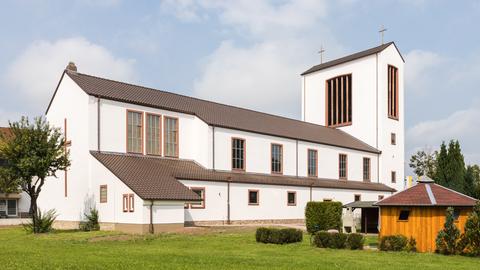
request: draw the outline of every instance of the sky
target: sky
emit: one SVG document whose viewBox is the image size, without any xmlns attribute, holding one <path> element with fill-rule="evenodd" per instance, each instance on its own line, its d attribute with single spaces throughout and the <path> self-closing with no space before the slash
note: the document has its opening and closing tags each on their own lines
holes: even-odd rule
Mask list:
<svg viewBox="0 0 480 270">
<path fill-rule="evenodd" d="M 456 139 L 460 141 L 467 164 L 480 164 L 480 88 L 480 36 L 478 29 L 480 14 L 480 1 L 378 0 L 345 0 L 333 1 L 311 0 L 283 0 L 279 1 L 243 0 L 226 1 L 198 0 L 133 1 L 111 0 L 29 1 L 3 1 L 0 13 L 0 126 L 4 126 L 24 115 L 31 117 L 43 115 L 63 70 L 69 61 L 74 61 L 80 72 L 142 85 L 299 119 L 301 114 L 301 86 L 300 73 L 320 62 L 318 51 L 322 45 L 325 49 L 324 62 L 381 44 L 378 31 L 383 24 L 386 28 L 385 41 L 395 41 L 405 59 L 405 94 L 406 158 L 419 149 L 436 149 L 442 141 Z"/>
</svg>

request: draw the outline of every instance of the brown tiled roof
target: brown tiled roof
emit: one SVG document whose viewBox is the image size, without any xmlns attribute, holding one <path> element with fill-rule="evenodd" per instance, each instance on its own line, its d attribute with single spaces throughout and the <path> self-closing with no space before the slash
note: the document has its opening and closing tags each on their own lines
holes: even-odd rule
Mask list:
<svg viewBox="0 0 480 270">
<path fill-rule="evenodd" d="M 309 69 L 301 74 L 301 75 L 305 75 L 324 69 L 331 67 L 364 57 L 381 52 L 382 51 L 388 47 L 393 44 L 394 45 L 403 61 L 404 61 L 403 57 L 396 46 L 394 42 L 390 42 L 385 44 L 356 53 L 340 58 L 330 61 L 317 65 L 314 66 Z"/>
<path fill-rule="evenodd" d="M 10 138 L 12 136 L 12 132 L 11 132 L 10 128 L 6 127 L 0 127 L 0 141 L 3 138 Z"/>
<path fill-rule="evenodd" d="M 418 184 L 394 195 L 386 198 L 376 203 L 379 206 L 474 206 L 477 200 L 468 196 L 431 182 L 419 182 Z"/>
<path fill-rule="evenodd" d="M 120 82 L 69 71 L 64 72 L 79 85 L 87 94 L 101 98 L 162 109 L 195 115 L 211 126 L 221 127 L 299 140 L 374 153 L 380 153 L 379 150 L 352 136 L 340 130 L 296 120 L 255 111 L 190 97 L 153 89 Z"/>
<path fill-rule="evenodd" d="M 377 191 L 394 192 L 395 190 L 383 184 L 357 181 L 351 181 L 327 179 L 316 179 L 300 177 L 247 173 L 242 173 L 223 171 L 216 171 L 205 168 L 193 161 L 188 160 L 115 153 L 97 152 L 93 151 L 90 153 L 108 169 L 143 199 L 160 199 L 171 200 L 192 199 L 192 193 L 177 180 L 190 180 L 255 184 L 278 185 L 298 186 L 340 189 L 348 189 Z"/>
</svg>

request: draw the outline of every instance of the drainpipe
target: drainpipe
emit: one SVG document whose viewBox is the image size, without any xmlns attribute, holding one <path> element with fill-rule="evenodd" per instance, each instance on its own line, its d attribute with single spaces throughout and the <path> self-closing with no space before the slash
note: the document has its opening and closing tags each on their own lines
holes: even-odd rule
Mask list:
<svg viewBox="0 0 480 270">
<path fill-rule="evenodd" d="M 231 215 L 230 211 L 230 185 L 231 177 L 228 177 L 227 180 L 228 181 L 227 184 L 227 224 L 229 225 L 231 224 L 231 220 L 230 215 Z"/>
<path fill-rule="evenodd" d="M 378 108 L 379 104 L 378 93 L 379 95 L 378 86 L 378 52 L 376 55 L 376 107 L 376 148 L 378 149 L 379 145 L 378 147 L 379 142 L 378 125 L 379 119 L 378 121 L 379 114 L 379 110 Z M 377 154 L 377 183 L 381 182 L 380 181 L 380 154 Z"/>
<path fill-rule="evenodd" d="M 296 175 L 298 178 L 298 140 L 296 140 Z"/>
<path fill-rule="evenodd" d="M 153 218 L 153 206 L 154 202 L 152 201 L 151 200 L 150 209 L 150 218 L 149 231 L 152 235 L 154 233 Z"/>
<path fill-rule="evenodd" d="M 101 99 L 99 98 L 97 98 L 97 151 L 100 151 L 101 147 L 100 145 L 101 139 L 100 133 L 101 127 L 100 118 L 101 120 L 100 113 L 101 113 L 100 108 L 100 103 Z"/>
<path fill-rule="evenodd" d="M 215 126 L 213 126 L 212 129 L 212 167 L 214 171 L 215 169 Z"/>
</svg>

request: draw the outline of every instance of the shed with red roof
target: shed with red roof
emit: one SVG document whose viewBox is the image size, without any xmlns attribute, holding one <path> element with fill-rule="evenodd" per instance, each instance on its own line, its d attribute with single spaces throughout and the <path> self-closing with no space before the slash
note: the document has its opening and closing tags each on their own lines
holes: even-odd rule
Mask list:
<svg viewBox="0 0 480 270">
<path fill-rule="evenodd" d="M 435 251 L 435 240 L 439 231 L 444 227 L 446 210 L 449 207 L 453 207 L 456 221 L 455 222 L 459 230 L 463 232 L 465 223 L 469 213 L 477 201 L 476 199 L 434 183 L 431 179 L 427 180 L 419 181 L 417 185 L 377 202 L 375 205 L 379 206 L 380 210 L 379 236 L 396 235 L 402 235 L 415 238 L 417 245 L 417 250 L 421 252 L 431 252 Z"/>
</svg>

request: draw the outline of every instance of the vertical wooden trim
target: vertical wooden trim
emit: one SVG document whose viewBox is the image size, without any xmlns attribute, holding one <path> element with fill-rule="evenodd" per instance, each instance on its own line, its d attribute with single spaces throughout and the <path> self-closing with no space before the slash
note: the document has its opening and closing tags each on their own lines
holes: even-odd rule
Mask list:
<svg viewBox="0 0 480 270">
<path fill-rule="evenodd" d="M 201 190 L 203 195 L 202 202 L 202 204 L 200 206 L 192 204 L 190 204 L 190 208 L 193 209 L 205 209 L 206 205 L 206 195 L 205 191 L 206 191 L 205 187 L 190 187 L 191 190 Z"/>
<path fill-rule="evenodd" d="M 287 206 L 296 206 L 297 202 L 297 192 L 295 191 L 287 191 Z M 294 194 L 294 201 L 293 203 L 289 203 L 289 194 Z"/>
<path fill-rule="evenodd" d="M 248 204 L 248 205 L 257 206 L 259 205 L 260 201 L 260 195 L 259 190 L 255 189 L 249 189 L 247 194 L 248 196 L 247 200 Z M 257 194 L 257 202 L 255 203 L 250 203 L 250 192 L 256 192 Z"/>
<path fill-rule="evenodd" d="M 329 113 L 330 101 L 328 93 L 329 93 L 328 80 L 326 80 L 325 83 L 325 126 L 330 126 L 329 122 L 330 116 L 329 118 L 330 114 Z"/>
<path fill-rule="evenodd" d="M 283 154 L 283 145 L 281 144 L 275 143 L 271 143 L 271 149 L 270 153 L 271 153 L 270 157 L 270 161 L 271 173 L 274 174 L 283 174 L 284 165 L 283 162 L 284 157 Z M 278 172 L 273 171 L 273 148 L 274 144 L 276 146 L 280 146 L 280 171 Z"/>
<path fill-rule="evenodd" d="M 345 74 L 328 79 L 325 82 L 325 98 L 326 102 L 325 111 L 325 126 L 330 127 L 338 127 L 351 125 L 353 117 L 349 112 L 352 106 L 350 105 L 351 99 L 350 95 L 353 95 L 350 85 L 352 81 L 352 73 L 348 73 L 350 74 Z M 336 117 L 336 121 L 333 120 L 334 116 Z M 335 87 L 332 85 L 335 84 Z M 328 97 L 330 94 L 330 98 Z"/>
<path fill-rule="evenodd" d="M 388 65 L 387 67 L 388 73 L 388 108 L 388 117 L 394 120 L 399 120 L 399 107 L 398 109 L 399 101 L 399 89 L 398 68 L 392 65 Z"/>
<path fill-rule="evenodd" d="M 396 95 L 395 102 L 396 100 L 396 104 L 395 108 L 396 108 L 395 116 L 398 121 L 399 117 L 399 82 L 398 67 L 395 71 L 395 80 L 396 84 L 395 86 L 396 90 L 395 97 Z"/>
<path fill-rule="evenodd" d="M 342 122 L 338 119 L 340 119 L 340 113 L 339 102 L 340 98 L 339 91 L 339 83 L 340 77 L 338 77 L 334 80 L 336 81 L 335 85 L 336 95 L 336 125 L 337 125 Z"/>
<path fill-rule="evenodd" d="M 149 124 L 148 117 L 151 116 L 158 116 L 159 118 L 159 132 L 158 136 L 159 144 L 158 148 L 159 153 L 157 154 L 148 153 L 148 146 L 146 148 L 145 153 L 148 155 L 161 156 L 162 154 L 162 116 L 161 114 L 151 113 L 145 113 L 145 145 L 147 146 L 147 145 L 148 143 L 148 132 L 150 127 Z"/>
<path fill-rule="evenodd" d="M 169 157 L 173 157 L 178 158 L 179 156 L 179 143 L 180 145 L 179 136 L 180 131 L 179 122 L 179 118 L 175 117 L 168 116 L 164 116 L 164 156 Z M 171 119 L 176 120 L 176 130 L 177 130 L 175 139 L 177 143 L 176 142 L 175 149 L 175 155 L 167 155 L 167 153 L 165 152 L 167 149 L 167 134 L 168 132 L 166 126 L 167 128 L 166 122 L 169 120 L 167 119 Z"/>
<path fill-rule="evenodd" d="M 350 122 L 349 103 L 350 101 L 349 93 L 350 93 L 349 76 L 346 76 L 346 122 Z"/>
<path fill-rule="evenodd" d="M 231 169 L 234 171 L 246 171 L 246 140 L 243 138 L 236 137 L 232 137 L 231 140 L 231 153 L 230 157 L 231 161 Z M 234 140 L 239 140 L 243 141 L 243 168 L 234 168 L 233 157 L 233 151 L 234 143 L 233 145 Z"/>
<path fill-rule="evenodd" d="M 344 88 L 343 90 L 344 84 L 344 76 L 340 77 L 340 98 L 341 96 L 340 101 L 339 112 L 341 123 L 343 123 L 345 122 L 343 118 L 344 116 Z"/>
</svg>

